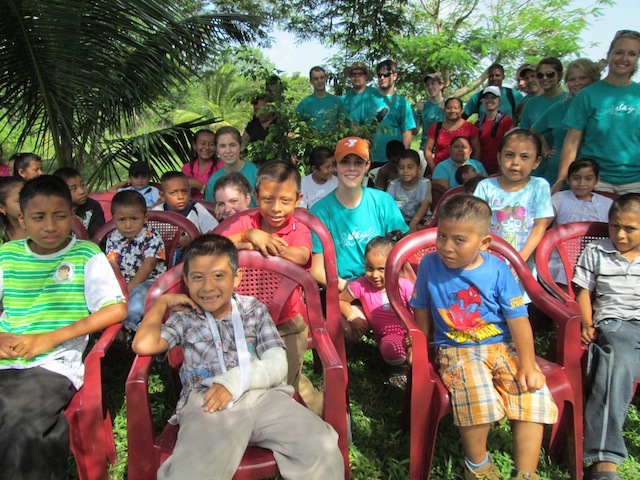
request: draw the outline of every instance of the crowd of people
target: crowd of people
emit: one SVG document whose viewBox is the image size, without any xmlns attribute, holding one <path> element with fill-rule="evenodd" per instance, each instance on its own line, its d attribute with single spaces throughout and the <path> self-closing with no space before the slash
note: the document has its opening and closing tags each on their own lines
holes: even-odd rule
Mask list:
<svg viewBox="0 0 640 480">
<path fill-rule="evenodd" d="M 595 382 L 610 382 L 612 389 L 593 388 L 585 394 L 585 456 L 589 479 L 619 479 L 615 469 L 627 456 L 620 428 L 640 367 L 635 359 L 610 378 L 608 352 L 631 357 L 640 335 L 636 290 L 640 239 L 640 86 L 631 80 L 638 68 L 640 33 L 626 30 L 618 31 L 607 53 L 607 75 L 600 81 L 600 65 L 582 58 L 565 66 L 554 56 L 518 68 L 516 90 L 503 86 L 504 68 L 496 63 L 487 69 L 488 85 L 464 102 L 458 97 L 445 98 L 443 78 L 432 72 L 423 79 L 428 98 L 413 108 L 395 88 L 399 73 L 396 63 L 388 59 L 376 65 L 377 88 L 368 85 L 374 73 L 361 61 L 346 69 L 352 88 L 340 98 L 326 92 L 327 75 L 320 66 L 310 70 L 313 93 L 298 104 L 298 115 L 321 133 L 345 121 L 354 133 L 334 145 L 313 148 L 308 159 L 310 170 L 304 178 L 289 158 L 255 164 L 244 159 L 242 144 L 264 138 L 274 116 L 262 107 L 283 95 L 278 77 L 269 80 L 266 94 L 254 100 L 254 117 L 243 133 L 231 126 L 196 131 L 193 141 L 194 158 L 179 171 L 164 172 L 158 185 L 151 184 L 152 171 L 144 161 L 131 163 L 128 180 L 112 186 L 111 214 L 115 226 L 102 253 L 97 245 L 70 236 L 72 220 L 77 216 L 92 238 L 106 220 L 100 204 L 89 197 L 81 172 L 65 167 L 43 176 L 42 159 L 31 153 L 14 155 L 12 166 L 0 164 L 1 278 L 3 313 L 0 322 L 0 417 L 13 419 L 6 432 L 29 430 L 33 436 L 6 434 L 0 444 L 0 464 L 16 478 L 63 478 L 69 435 L 62 411 L 82 383 L 82 355 L 88 334 L 123 320 L 123 339 L 139 354 L 156 355 L 180 344 L 186 356 L 181 372 L 183 391 L 176 411 L 181 428 L 173 455 L 162 465 L 157 478 L 204 478 L 214 465 L 221 478 L 231 478 L 249 441 L 276 449 L 278 465 L 284 478 L 344 478 L 343 465 L 334 430 L 320 419 L 322 396 L 300 370 L 308 338 L 299 295 L 290 297 L 279 318 L 271 319 L 259 301 L 233 293 L 241 278 L 236 250 L 250 249 L 285 258 L 305 268 L 322 287 L 327 281 L 323 244 L 295 215 L 296 208 L 306 208 L 326 226 L 334 242 L 345 339 L 355 342 L 372 329 L 383 359 L 394 368 L 389 383 L 404 388 L 412 343 L 389 304 L 384 273 L 387 258 L 397 238 L 423 228 L 435 211 L 432 204 L 435 188 L 470 192 L 452 196 L 437 209 L 438 238 L 435 253 L 426 256 L 415 273 L 400 282 L 401 294 L 425 334 L 433 330 L 442 378 L 450 393 L 456 425 L 464 447 L 465 478 L 501 478 L 485 448 L 490 424 L 504 417 L 514 420 L 514 479 L 535 479 L 544 425 L 557 422 L 557 411 L 535 359 L 526 292 L 506 265 L 487 253 L 492 233 L 506 240 L 535 271 L 534 252 L 550 225 L 579 221 L 609 222 L 610 239 L 587 249 L 576 267 L 577 300 L 583 316 L 582 341 L 596 345 Z M 149 210 L 178 214 L 192 222 L 202 236 L 180 238 L 178 251 L 169 259 L 160 234 L 147 224 Z M 164 296 L 143 316 L 146 292 L 168 267 L 182 261 L 187 294 Z M 214 428 L 243 438 L 213 450 L 208 441 Z M 125 301 L 111 266 L 121 273 L 127 285 L 129 301 Z M 549 262 L 558 284 L 564 281 L 557 256 Z M 356 135 L 365 124 L 374 128 L 371 143 Z M 220 221 L 235 218 L 219 235 L 211 234 Z M 289 401 L 296 390 L 309 409 Z M 420 128 L 420 151 L 409 148 Z M 244 420 L 249 412 L 262 420 L 251 426 Z M 476 313 L 460 320 L 460 308 Z M 236 215 L 256 206 L 255 215 Z M 621 196 L 614 201 L 597 191 Z"/>
</svg>

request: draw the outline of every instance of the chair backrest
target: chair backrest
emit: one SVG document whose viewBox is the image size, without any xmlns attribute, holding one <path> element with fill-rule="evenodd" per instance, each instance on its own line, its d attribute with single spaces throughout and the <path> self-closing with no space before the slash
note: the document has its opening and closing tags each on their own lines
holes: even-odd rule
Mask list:
<svg viewBox="0 0 640 480">
<path fill-rule="evenodd" d="M 173 266 L 173 258 L 182 234 L 188 235 L 192 240 L 200 236 L 200 233 L 195 225 L 191 221 L 180 215 L 172 212 L 150 210 L 148 213 L 148 225 L 156 230 L 161 236 L 165 246 L 167 266 L 169 267 Z M 92 240 L 104 250 L 107 237 L 115 228 L 114 220 L 110 220 L 97 231 Z"/>
<path fill-rule="evenodd" d="M 294 217 L 318 236 L 323 247 L 324 265 L 327 279 L 325 300 L 327 329 L 337 351 L 346 370 L 346 352 L 344 342 L 344 335 L 339 305 L 338 277 L 335 247 L 331 235 L 326 227 L 320 220 L 305 209 L 297 208 L 294 212 Z M 224 220 L 212 232 L 219 233 L 223 232 L 239 218 L 246 215 L 253 215 L 260 211 L 257 207 L 236 214 Z"/>
<path fill-rule="evenodd" d="M 111 212 L 111 202 L 116 192 L 94 192 L 87 195 L 91 198 L 95 200 L 99 203 L 102 208 L 104 212 L 105 221 L 108 222 L 112 219 Z"/>
<path fill-rule="evenodd" d="M 584 248 L 593 241 L 608 238 L 608 224 L 597 222 L 573 222 L 557 226 L 547 231 L 536 249 L 535 260 L 539 280 L 552 294 L 574 309 L 578 309 L 572 284 L 572 280 L 575 266 Z M 549 268 L 549 260 L 554 250 L 559 254 L 567 280 L 568 291 L 563 290 L 555 281 Z"/>
<path fill-rule="evenodd" d="M 72 223 L 71 227 L 71 231 L 78 239 L 83 240 L 89 240 L 89 235 L 87 230 L 84 226 L 82 222 L 79 218 L 75 217 Z"/>
<path fill-rule="evenodd" d="M 437 236 L 437 228 L 433 228 L 419 231 L 404 238 L 397 243 L 391 251 L 387 260 L 385 271 L 385 282 L 391 305 L 398 314 L 403 323 L 411 314 L 399 295 L 398 278 L 405 263 L 409 262 L 415 268 L 424 256 L 435 251 L 435 244 Z M 509 263 L 518 275 L 519 280 L 529 295 L 533 303 L 550 316 L 556 315 L 563 306 L 548 293 L 541 286 L 534 278 L 529 268 L 522 258 L 508 243 L 498 236 L 491 234 L 492 240 L 488 252 Z"/>
<path fill-rule="evenodd" d="M 431 208 L 432 215 L 430 220 L 425 224 L 425 228 L 429 228 L 437 226 L 437 219 L 439 207 L 441 206 L 444 201 L 452 196 L 465 193 L 464 185 L 460 185 L 447 190 L 443 193 L 441 193 L 436 203 L 434 199 L 433 188 L 437 185 L 442 188 L 442 185 L 432 182 L 432 201 Z"/>
<path fill-rule="evenodd" d="M 448 189 L 444 186 L 438 183 L 431 181 L 432 193 L 431 209 L 432 213 L 439 203 L 441 197 L 446 193 Z"/>
</svg>

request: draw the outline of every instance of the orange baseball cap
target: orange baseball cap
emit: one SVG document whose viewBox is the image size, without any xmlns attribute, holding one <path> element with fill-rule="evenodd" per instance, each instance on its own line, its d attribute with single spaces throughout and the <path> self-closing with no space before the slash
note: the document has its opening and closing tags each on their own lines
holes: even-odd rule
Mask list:
<svg viewBox="0 0 640 480">
<path fill-rule="evenodd" d="M 336 162 L 340 162 L 345 157 L 350 154 L 354 154 L 367 161 L 370 161 L 369 150 L 369 143 L 364 139 L 357 137 L 348 137 L 341 140 L 337 143 L 336 149 L 334 154 Z"/>
</svg>

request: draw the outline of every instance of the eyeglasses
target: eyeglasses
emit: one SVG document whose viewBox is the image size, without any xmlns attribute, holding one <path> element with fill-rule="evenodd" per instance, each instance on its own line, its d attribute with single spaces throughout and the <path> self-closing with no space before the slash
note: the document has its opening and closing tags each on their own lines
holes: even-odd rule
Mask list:
<svg viewBox="0 0 640 480">
<path fill-rule="evenodd" d="M 536 76 L 538 79 L 542 79 L 546 77 L 547 79 L 551 79 L 555 77 L 557 73 L 558 72 L 553 71 L 549 71 L 547 72 L 538 72 L 537 71 Z"/>
<path fill-rule="evenodd" d="M 355 72 L 351 72 L 350 75 L 351 77 L 355 77 L 364 76 L 365 74 L 365 72 L 361 71 L 357 71 Z"/>
<path fill-rule="evenodd" d="M 378 78 L 387 78 L 391 76 L 391 75 L 396 72 L 388 72 L 384 73 L 379 73 L 377 74 Z"/>
</svg>

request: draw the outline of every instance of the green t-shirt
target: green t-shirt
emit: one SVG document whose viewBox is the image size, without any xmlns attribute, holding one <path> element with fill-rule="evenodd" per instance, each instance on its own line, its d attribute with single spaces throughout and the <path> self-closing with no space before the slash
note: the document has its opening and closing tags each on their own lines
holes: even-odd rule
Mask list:
<svg viewBox="0 0 640 480">
<path fill-rule="evenodd" d="M 423 109 L 420 116 L 422 132 L 420 146 L 420 150 L 423 150 L 427 140 L 427 132 L 433 123 L 445 121 L 444 110 L 441 103 L 437 103 L 435 104 L 428 100 L 423 102 Z"/>
<path fill-rule="evenodd" d="M 402 141 L 403 132 L 416 128 L 415 119 L 410 104 L 405 98 L 397 94 L 387 96 L 381 95 L 377 90 L 373 96 L 374 109 L 371 117 L 368 123 L 372 123 L 375 118 L 382 118 L 374 134 L 373 143 L 370 154 L 372 162 L 377 162 L 382 163 L 387 162 L 386 151 L 386 146 L 389 141 L 394 140 Z M 382 117 L 382 113 L 386 110 L 386 114 Z"/>
<path fill-rule="evenodd" d="M 341 97 L 342 106 L 342 110 L 345 116 L 355 124 L 362 125 L 370 123 L 371 113 L 374 109 L 373 97 L 374 93 L 377 93 L 377 89 L 367 86 L 364 92 L 357 94 L 352 90 L 350 90 Z"/>
<path fill-rule="evenodd" d="M 251 207 L 257 206 L 256 202 L 253 195 L 253 191 L 255 190 L 255 182 L 258 169 L 253 163 L 245 161 L 243 167 L 239 172 L 248 180 L 251 187 Z M 214 184 L 218 179 L 229 174 L 223 168 L 219 169 L 212 175 L 207 183 L 207 186 L 205 192 L 205 200 L 215 202 L 214 193 Z"/>
<path fill-rule="evenodd" d="M 583 132 L 583 138 L 577 156 L 591 158 L 599 162 L 601 179 L 606 182 L 621 184 L 640 182 L 640 84 L 633 82 L 627 86 L 615 86 L 601 80 L 579 91 L 569 108 L 562 124 L 566 126 Z"/>
<path fill-rule="evenodd" d="M 342 101 L 336 96 L 328 93 L 325 97 L 319 98 L 313 95 L 308 96 L 301 101 L 296 108 L 296 111 L 305 122 L 309 123 L 311 127 L 316 129 L 321 132 L 329 132 L 336 129 L 339 121 L 342 117 Z"/>
<path fill-rule="evenodd" d="M 559 168 L 559 161 L 562 148 L 567 131 L 567 127 L 563 124 L 563 120 L 574 97 L 570 96 L 553 105 L 542 114 L 534 123 L 532 127 L 535 131 L 544 136 L 549 147 L 556 150 L 555 154 L 546 161 L 546 166 L 544 170 L 544 176 L 552 186 L 556 182 Z"/>
</svg>

